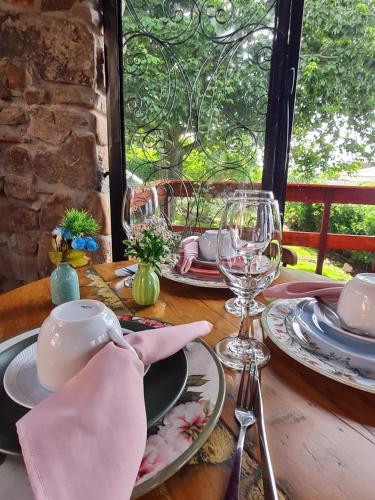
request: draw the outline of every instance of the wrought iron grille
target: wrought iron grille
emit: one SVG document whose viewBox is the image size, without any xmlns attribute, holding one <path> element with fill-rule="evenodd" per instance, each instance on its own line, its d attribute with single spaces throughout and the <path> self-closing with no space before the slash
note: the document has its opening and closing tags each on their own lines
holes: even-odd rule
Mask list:
<svg viewBox="0 0 375 500">
<path fill-rule="evenodd" d="M 128 0 L 121 8 L 118 1 L 114 10 L 106 1 L 104 7 L 105 18 L 113 16 L 117 19 L 117 31 L 119 64 L 115 69 L 109 67 L 109 85 L 116 70 L 121 72 L 124 96 L 118 87 L 123 129 L 124 165 L 126 172 L 126 185 L 138 185 L 141 190 L 146 186 L 156 186 L 166 216 L 171 224 L 178 224 L 193 233 L 197 227 L 216 225 L 223 202 L 235 183 L 237 187 L 248 187 L 262 179 L 263 163 L 271 171 L 276 165 L 265 158 L 265 143 L 277 148 L 278 138 L 279 113 L 283 103 L 284 84 L 275 87 L 275 80 L 270 74 L 272 66 L 280 84 L 285 74 L 292 0 Z M 112 209 L 119 213 L 119 198 L 118 165 L 111 166 L 111 170 L 115 169 L 116 182 L 111 182 Z M 113 47 L 112 43 L 115 37 L 112 32 L 111 38 L 106 34 L 107 54 Z M 280 11 L 287 22 L 280 25 Z M 266 131 L 269 136 L 273 134 L 273 142 L 266 138 Z M 295 0 L 303 6 L 303 0 Z M 270 94 L 274 104 L 270 106 Z M 266 185 L 272 189 L 272 182 Z"/>
</svg>

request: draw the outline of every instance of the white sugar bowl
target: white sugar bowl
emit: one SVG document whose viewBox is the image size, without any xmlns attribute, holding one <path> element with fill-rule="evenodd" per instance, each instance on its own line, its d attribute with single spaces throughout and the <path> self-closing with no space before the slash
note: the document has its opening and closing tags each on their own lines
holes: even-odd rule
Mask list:
<svg viewBox="0 0 375 500">
<path fill-rule="evenodd" d="M 375 338 L 375 273 L 363 273 L 357 275 L 350 281 L 346 284 L 341 292 L 337 308 L 337 312 L 344 326 L 356 333 L 363 333 Z"/>
<path fill-rule="evenodd" d="M 97 300 L 77 300 L 62 304 L 54 308 L 41 326 L 37 342 L 37 372 L 41 384 L 48 390 L 54 390 L 61 386 L 81 370 L 94 355 L 107 343 L 112 340 L 119 345 L 134 350 L 123 336 L 121 326 L 114 312 Z"/>
</svg>

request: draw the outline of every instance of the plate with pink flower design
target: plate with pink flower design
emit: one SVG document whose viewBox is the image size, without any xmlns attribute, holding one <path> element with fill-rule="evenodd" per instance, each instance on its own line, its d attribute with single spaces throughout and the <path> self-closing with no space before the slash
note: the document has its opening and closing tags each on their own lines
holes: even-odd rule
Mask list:
<svg viewBox="0 0 375 500">
<path fill-rule="evenodd" d="M 145 494 L 168 479 L 193 457 L 209 437 L 219 419 L 225 396 L 225 383 L 223 370 L 212 349 L 203 341 L 197 340 L 188 344 L 181 353 L 179 360 L 186 368 L 182 391 L 175 390 L 173 397 L 165 398 L 155 393 L 155 404 L 152 414 L 148 414 L 148 437 L 144 454 L 139 470 L 132 498 L 137 498 Z M 22 499 L 32 497 L 25 467 L 16 457 L 6 457 L 2 462 L 0 453 L 0 482 L 9 496 Z M 27 409 L 9 399 L 10 410 L 1 413 L 0 424 L 4 430 L 0 448 L 10 455 L 20 454 L 16 430 L 14 423 L 23 416 Z M 17 353 L 12 347 L 22 350 L 34 341 L 39 329 L 35 329 L 3 342 L 0 348 L 0 357 L 3 363 L 0 367 L 0 375 L 4 373 L 4 366 L 12 360 Z M 119 318 L 124 327 L 134 330 L 139 330 L 166 326 L 163 322 L 152 319 L 123 316 Z M 3 411 L 3 402 L 7 396 L 2 388 L 0 392 L 0 405 Z M 169 371 L 169 379 L 175 378 L 176 371 Z M 147 375 L 151 374 L 152 367 Z"/>
</svg>

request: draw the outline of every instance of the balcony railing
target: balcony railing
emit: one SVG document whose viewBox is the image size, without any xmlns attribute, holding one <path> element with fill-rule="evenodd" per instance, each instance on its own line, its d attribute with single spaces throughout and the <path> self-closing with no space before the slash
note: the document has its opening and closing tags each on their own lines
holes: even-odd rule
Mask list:
<svg viewBox="0 0 375 500">
<path fill-rule="evenodd" d="M 283 244 L 307 247 L 318 249 L 316 273 L 321 274 L 327 249 L 344 250 L 353 250 L 375 252 L 375 235 L 353 235 L 328 233 L 331 204 L 350 204 L 375 205 L 375 187 L 299 184 L 289 184 L 287 188 L 286 201 L 308 203 L 321 203 L 324 207 L 320 232 L 290 231 L 286 229 L 283 233 Z M 168 182 L 159 184 L 159 196 L 163 211 L 168 216 L 170 212 L 170 197 L 188 198 L 193 195 L 197 188 L 202 188 L 201 184 L 189 183 L 178 180 L 169 180 Z M 219 197 L 225 193 L 232 192 L 237 188 L 245 189 L 246 185 L 233 182 L 210 182 L 208 192 L 211 198 Z M 259 186 L 249 184 L 249 188 L 259 188 Z"/>
</svg>

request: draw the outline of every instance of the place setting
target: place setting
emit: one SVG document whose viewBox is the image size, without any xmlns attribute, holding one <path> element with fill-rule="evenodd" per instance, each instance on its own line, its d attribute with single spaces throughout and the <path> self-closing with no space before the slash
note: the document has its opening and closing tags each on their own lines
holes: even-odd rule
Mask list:
<svg viewBox="0 0 375 500">
<path fill-rule="evenodd" d="M 344 384 L 369 392 L 375 393 L 375 332 L 374 328 L 375 306 L 375 273 L 361 273 L 346 283 L 327 281 L 286 283 L 274 286 L 265 291 L 265 296 L 276 300 L 269 304 L 262 317 L 263 325 L 269 338 L 288 355 L 315 371 Z"/>
<path fill-rule="evenodd" d="M 206 320 L 186 325 L 171 326 L 156 322 L 152 328 L 144 318 L 120 321 L 112 311 L 100 301 L 83 299 L 65 303 L 53 309 L 40 328 L 28 331 L 2 343 L 0 349 L 1 388 L 0 451 L 14 456 L 22 452 L 35 497 L 44 498 L 41 490 L 43 483 L 58 499 L 63 480 L 71 482 L 70 498 L 74 498 L 80 487 L 80 474 L 74 474 L 76 480 L 72 481 L 73 472 L 80 471 L 80 459 L 76 462 L 71 460 L 79 441 L 86 466 L 94 449 L 113 450 L 113 456 L 106 465 L 106 474 L 111 474 L 111 469 L 117 470 L 112 490 L 115 499 L 122 495 L 136 497 L 145 493 L 175 473 L 197 450 L 207 438 L 219 418 L 225 395 L 223 371 L 213 352 L 200 337 L 209 334 L 211 326 Z M 188 421 L 191 413 L 195 416 L 191 421 L 192 427 L 197 416 L 201 417 L 202 425 L 188 439 L 178 426 L 180 415 Z M 101 482 L 94 480 L 91 498 L 100 498 Z M 116 447 L 116 440 L 129 443 L 125 449 Z M 63 456 L 55 456 L 59 446 L 67 451 Z M 20 498 L 28 498 L 30 493 L 19 491 Z M 157 449 L 162 458 L 152 459 Z M 91 443 L 91 434 L 96 436 L 95 443 Z M 78 431 L 81 427 L 85 429 L 83 435 Z M 117 429 L 115 441 L 112 429 Z"/>
</svg>

